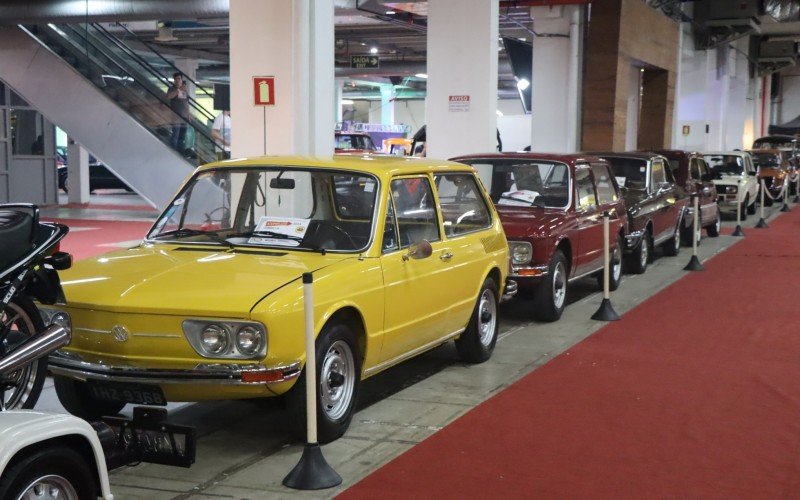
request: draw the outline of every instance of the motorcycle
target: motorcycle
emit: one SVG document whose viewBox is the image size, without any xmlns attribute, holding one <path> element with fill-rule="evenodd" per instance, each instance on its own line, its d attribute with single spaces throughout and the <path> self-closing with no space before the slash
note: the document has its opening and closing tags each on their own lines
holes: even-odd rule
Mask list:
<svg viewBox="0 0 800 500">
<path fill-rule="evenodd" d="M 72 259 L 70 254 L 59 251 L 59 243 L 70 230 L 62 224 L 40 222 L 38 206 L 29 204 L 0 204 L 0 410 L 33 408 L 38 400 L 46 375 L 48 353 L 70 342 L 70 325 L 56 321 L 51 325 L 45 325 L 35 302 L 49 305 L 66 302 L 57 272 L 71 267 Z"/>
</svg>

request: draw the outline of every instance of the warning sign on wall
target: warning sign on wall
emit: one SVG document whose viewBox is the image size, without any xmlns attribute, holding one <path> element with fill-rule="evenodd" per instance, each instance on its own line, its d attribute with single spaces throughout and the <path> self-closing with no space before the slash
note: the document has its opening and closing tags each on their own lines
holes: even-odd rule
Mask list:
<svg viewBox="0 0 800 500">
<path fill-rule="evenodd" d="M 274 93 L 274 85 L 275 77 L 271 76 L 266 77 L 253 77 L 254 99 L 254 105 L 259 106 L 270 106 L 275 104 Z"/>
<path fill-rule="evenodd" d="M 470 95 L 449 95 L 449 103 L 448 112 L 466 112 L 470 111 Z"/>
</svg>

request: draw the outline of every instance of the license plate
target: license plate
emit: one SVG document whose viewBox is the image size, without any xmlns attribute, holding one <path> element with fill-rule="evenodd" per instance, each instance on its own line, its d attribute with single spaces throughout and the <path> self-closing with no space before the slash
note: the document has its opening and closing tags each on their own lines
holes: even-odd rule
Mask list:
<svg viewBox="0 0 800 500">
<path fill-rule="evenodd" d="M 119 402 L 123 402 L 131 404 L 154 405 L 165 406 L 167 402 L 160 387 L 141 384 L 129 384 L 102 382 L 97 382 L 93 381 L 88 383 L 92 395 L 96 398 L 103 400 Z"/>
</svg>

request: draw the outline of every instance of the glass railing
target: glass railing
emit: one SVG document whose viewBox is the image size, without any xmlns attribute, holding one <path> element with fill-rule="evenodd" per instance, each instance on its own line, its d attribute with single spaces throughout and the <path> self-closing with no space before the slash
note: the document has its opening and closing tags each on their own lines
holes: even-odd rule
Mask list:
<svg viewBox="0 0 800 500">
<path fill-rule="evenodd" d="M 221 146 L 211 135 L 212 114 L 193 99 L 188 99 L 188 112 L 177 113 L 173 110 L 167 97 L 168 78 L 126 45 L 98 25 L 86 24 L 50 24 L 25 27 L 29 32 L 76 69 L 125 110 L 135 119 L 163 142 L 174 149 L 191 163 L 198 164 L 214 161 Z"/>
</svg>

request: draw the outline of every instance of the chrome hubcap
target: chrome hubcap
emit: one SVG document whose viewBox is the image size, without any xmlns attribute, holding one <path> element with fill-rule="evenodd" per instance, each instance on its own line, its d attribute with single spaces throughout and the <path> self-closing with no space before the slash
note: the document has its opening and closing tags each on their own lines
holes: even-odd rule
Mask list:
<svg viewBox="0 0 800 500">
<path fill-rule="evenodd" d="M 719 214 L 718 213 L 715 224 L 716 231 L 719 232 L 721 229 L 721 218 Z"/>
<path fill-rule="evenodd" d="M 0 410 L 20 408 L 27 400 L 33 390 L 39 361 L 37 360 L 5 376 L 3 380 L 6 384 L 0 385 Z M 16 304 L 10 303 L 0 319 L 1 326 L 0 330 L 9 329 L 7 336 L 3 341 L 3 348 L 5 352 L 9 352 L 34 335 L 35 327 L 30 317 Z"/>
<path fill-rule="evenodd" d="M 62 476 L 54 475 L 50 475 L 35 479 L 22 493 L 17 500 L 79 500 L 77 492 L 70 482 Z"/>
<path fill-rule="evenodd" d="M 618 244 L 614 251 L 612 255 L 612 261 L 611 263 L 612 277 L 614 281 L 618 280 L 621 274 L 622 266 L 622 261 L 620 253 L 620 245 Z"/>
<path fill-rule="evenodd" d="M 565 301 L 566 291 L 566 274 L 564 266 L 560 261 L 556 266 L 553 272 L 553 280 L 552 284 L 553 288 L 552 292 L 553 294 L 553 302 L 556 309 L 560 309 L 563 305 Z"/>
<path fill-rule="evenodd" d="M 640 254 L 640 261 L 641 267 L 645 267 L 648 263 L 649 243 L 648 239 L 644 238 L 641 243 Z"/>
<path fill-rule="evenodd" d="M 481 295 L 479 306 L 479 334 L 481 344 L 485 347 L 490 346 L 494 336 L 496 328 L 497 317 L 496 310 L 496 299 L 491 290 L 485 289 Z"/>
<path fill-rule="evenodd" d="M 345 341 L 339 340 L 331 345 L 324 357 L 320 372 L 320 383 L 319 392 L 323 410 L 329 419 L 337 420 L 346 414 L 351 405 L 355 383 L 355 366 L 353 353 L 349 345 Z"/>
</svg>

